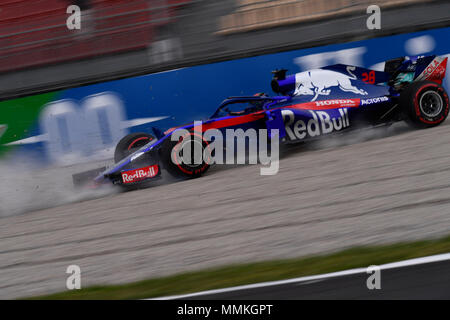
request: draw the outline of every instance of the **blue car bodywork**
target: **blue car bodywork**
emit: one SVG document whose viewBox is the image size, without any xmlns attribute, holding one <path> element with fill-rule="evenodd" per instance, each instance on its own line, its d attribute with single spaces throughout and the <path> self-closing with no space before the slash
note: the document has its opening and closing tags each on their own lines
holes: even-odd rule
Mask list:
<svg viewBox="0 0 450 320">
<path fill-rule="evenodd" d="M 208 120 L 202 122 L 202 131 L 213 129 L 221 130 L 232 129 L 275 129 L 279 129 L 279 138 L 282 143 L 294 143 L 358 127 L 393 123 L 391 122 L 405 120 L 399 100 L 402 92 L 409 84 L 419 81 L 432 81 L 440 85 L 445 74 L 447 59 L 435 56 L 405 57 L 388 61 L 383 72 L 352 66 L 339 64 L 286 76 L 286 70 L 275 71 L 271 89 L 278 95 L 270 97 L 265 95 L 246 97 L 232 97 L 225 100 Z M 94 179 L 95 183 L 111 182 L 115 184 L 124 184 L 123 173 L 142 167 L 143 162 L 157 169 L 152 175 L 138 181 L 155 179 L 161 175 L 160 167 L 166 166 L 161 160 L 161 153 L 175 131 L 181 129 L 194 131 L 194 122 L 180 127 L 169 129 L 164 133 L 154 130 L 155 138 L 112 166 L 100 172 Z M 239 111 L 229 111 L 232 106 L 240 106 Z"/>
</svg>

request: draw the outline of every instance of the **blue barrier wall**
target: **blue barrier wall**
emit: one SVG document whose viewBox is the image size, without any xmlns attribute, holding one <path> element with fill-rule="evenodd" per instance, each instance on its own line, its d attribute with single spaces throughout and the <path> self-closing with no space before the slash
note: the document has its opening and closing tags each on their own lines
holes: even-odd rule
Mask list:
<svg viewBox="0 0 450 320">
<path fill-rule="evenodd" d="M 38 116 L 30 120 L 28 127 L 22 135 L 9 136 L 6 134 L 0 141 L 2 145 L 10 144 L 16 147 L 7 149 L 9 153 L 33 152 L 34 157 L 48 163 L 64 165 L 94 160 L 111 158 L 116 142 L 128 132 L 147 131 L 153 126 L 163 129 L 195 120 L 205 119 L 213 113 L 220 102 L 229 95 L 252 95 L 258 92 L 272 93 L 270 86 L 271 70 L 286 68 L 292 73 L 336 63 L 352 64 L 369 68 L 382 68 L 380 62 L 393 58 L 406 55 L 429 54 L 450 55 L 450 27 L 420 32 L 393 36 L 266 55 L 181 69 L 65 90 L 52 93 L 51 100 L 40 106 L 33 105 L 29 108 L 39 109 Z M 450 75 L 444 81 L 445 89 L 450 90 Z M 9 129 L 14 128 L 16 120 L 11 120 L 7 125 Z M 2 120 L 0 108 L 0 124 L 5 123 Z M 14 104 L 14 100 L 10 100 L 8 105 Z"/>
</svg>

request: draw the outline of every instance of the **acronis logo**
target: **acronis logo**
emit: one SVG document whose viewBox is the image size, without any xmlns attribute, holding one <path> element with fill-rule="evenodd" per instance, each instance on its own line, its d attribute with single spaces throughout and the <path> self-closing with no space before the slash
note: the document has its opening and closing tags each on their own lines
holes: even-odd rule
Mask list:
<svg viewBox="0 0 450 320">
<path fill-rule="evenodd" d="M 374 104 L 386 102 L 390 100 L 388 97 L 378 97 L 376 98 L 366 99 L 362 99 L 361 102 L 361 106 Z"/>
</svg>

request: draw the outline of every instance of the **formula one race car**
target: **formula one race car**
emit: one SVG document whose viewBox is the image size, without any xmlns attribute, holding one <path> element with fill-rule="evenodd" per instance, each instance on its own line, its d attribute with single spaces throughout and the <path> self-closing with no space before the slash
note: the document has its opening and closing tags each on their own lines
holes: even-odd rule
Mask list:
<svg viewBox="0 0 450 320">
<path fill-rule="evenodd" d="M 286 70 L 275 71 L 271 84 L 273 91 L 278 95 L 270 97 L 264 94 L 248 97 L 232 97 L 225 100 L 208 120 L 202 122 L 201 128 L 194 123 L 170 129 L 163 133 L 155 129 L 153 133 L 133 133 L 126 136 L 118 143 L 115 152 L 115 165 L 107 169 L 90 171 L 88 175 L 96 174 L 93 180 L 97 184 L 107 182 L 127 186 L 135 185 L 158 178 L 161 174 L 161 168 L 165 168 L 169 173 L 184 177 L 199 177 L 208 170 L 210 163 L 204 160 L 187 163 L 183 162 L 180 154 L 181 146 L 195 137 L 200 136 L 200 147 L 205 150 L 210 142 L 201 135 L 208 129 L 216 129 L 223 132 L 227 129 L 279 129 L 279 134 L 276 138 L 282 143 L 294 143 L 350 129 L 391 123 L 404 120 L 414 127 L 419 128 L 433 127 L 442 123 L 447 118 L 449 111 L 449 96 L 441 85 L 446 72 L 447 58 L 432 56 L 404 57 L 387 61 L 383 72 L 353 66 L 338 64 L 286 76 Z M 190 133 L 173 140 L 173 134 L 182 129 Z M 80 175 L 74 175 L 75 182 L 81 179 Z"/>
</svg>

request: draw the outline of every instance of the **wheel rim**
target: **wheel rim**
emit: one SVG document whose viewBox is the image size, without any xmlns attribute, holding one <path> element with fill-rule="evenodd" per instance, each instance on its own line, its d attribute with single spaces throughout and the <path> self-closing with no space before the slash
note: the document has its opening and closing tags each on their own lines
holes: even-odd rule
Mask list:
<svg viewBox="0 0 450 320">
<path fill-rule="evenodd" d="M 197 167 L 203 163 L 203 154 L 204 148 L 201 141 L 194 139 L 185 139 L 182 143 L 177 155 L 179 160 L 181 160 L 180 163 L 188 167 L 193 168 Z M 186 150 L 185 147 L 187 147 L 191 149 L 190 155 L 185 155 L 184 152 Z"/>
<path fill-rule="evenodd" d="M 443 101 L 441 96 L 435 91 L 426 91 L 421 97 L 419 102 L 420 110 L 425 116 L 432 118 L 438 116 L 441 112 L 443 108 Z"/>
</svg>

